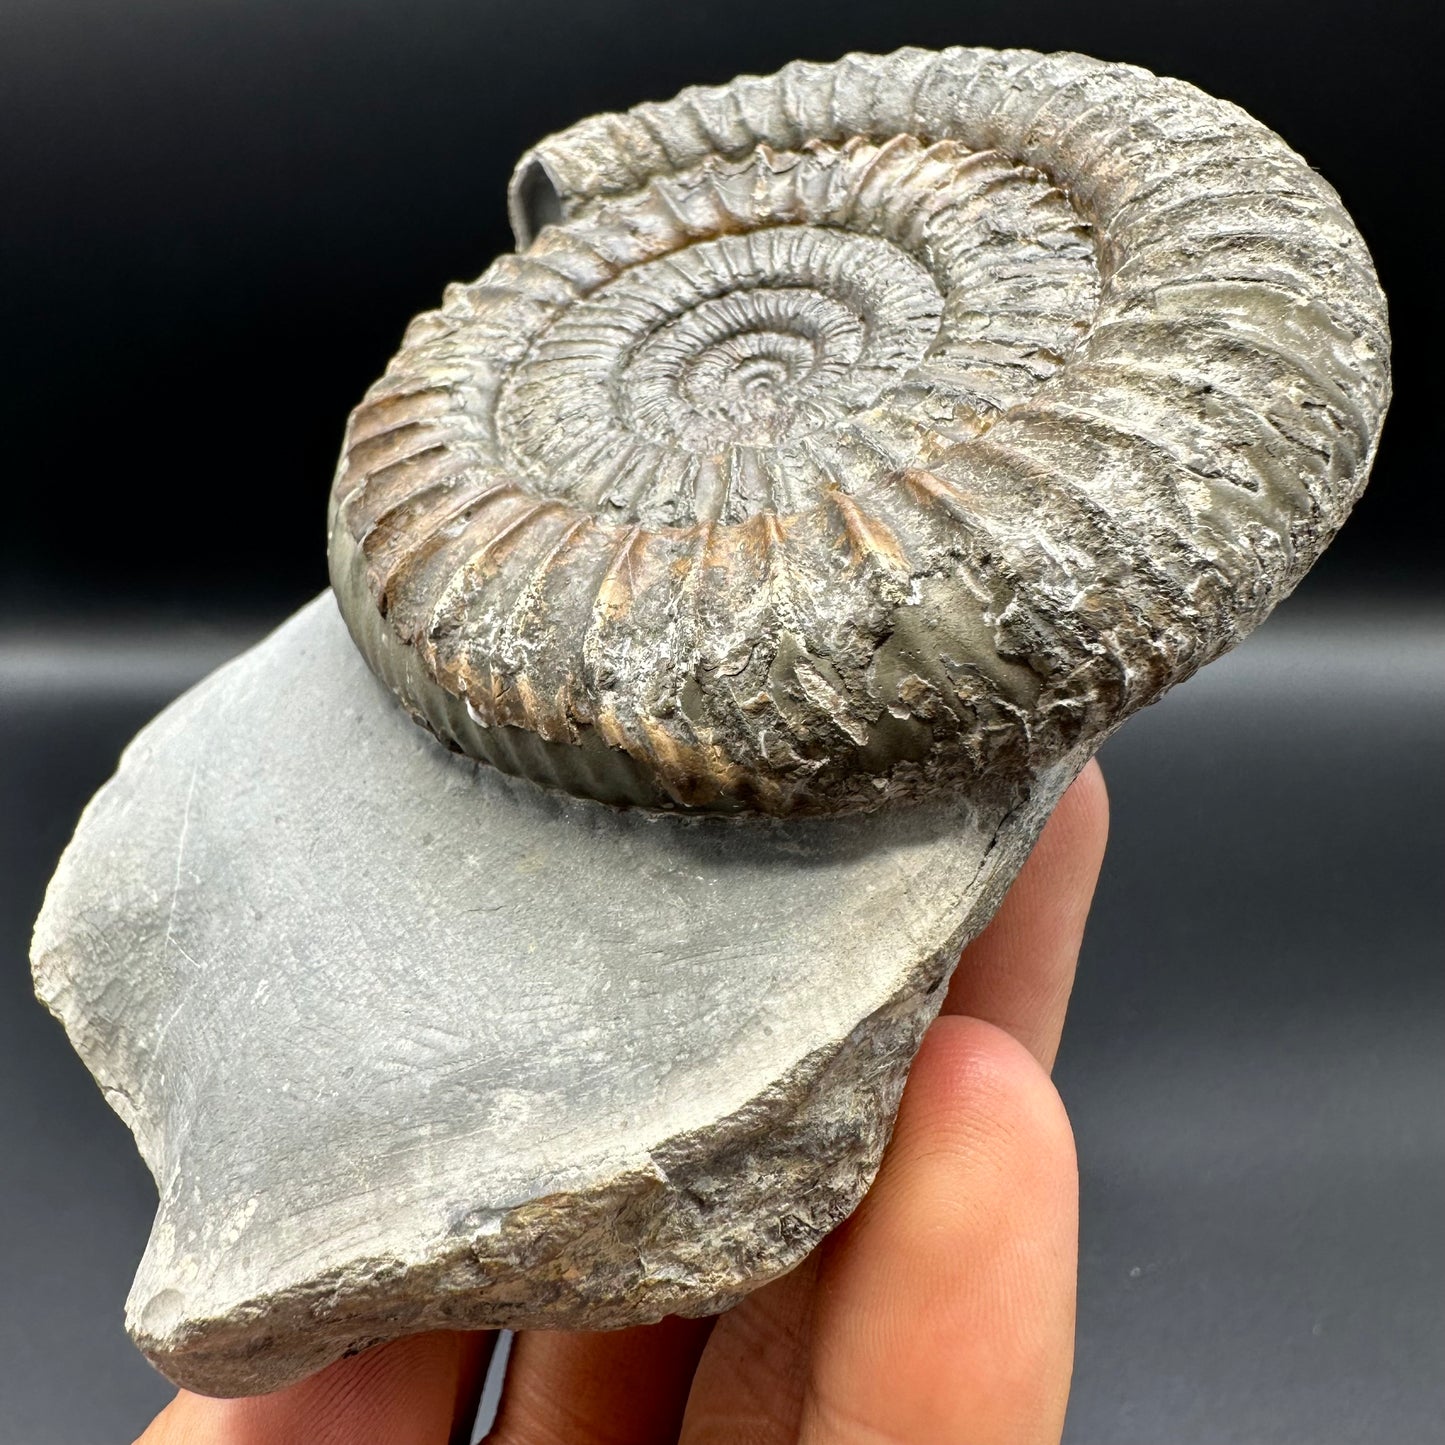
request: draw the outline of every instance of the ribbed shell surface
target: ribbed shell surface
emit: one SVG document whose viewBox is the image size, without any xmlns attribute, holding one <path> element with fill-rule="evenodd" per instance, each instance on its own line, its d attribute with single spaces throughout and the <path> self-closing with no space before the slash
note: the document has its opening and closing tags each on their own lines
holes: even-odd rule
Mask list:
<svg viewBox="0 0 1445 1445">
<path fill-rule="evenodd" d="M 784 814 L 846 810 L 939 788 L 1011 787 L 1109 728 L 1244 636 L 1293 587 L 1341 523 L 1366 480 L 1389 395 L 1386 306 L 1364 244 L 1331 188 L 1274 134 L 1240 110 L 1181 82 L 1079 56 L 957 49 L 807 63 L 580 122 L 522 157 L 509 196 L 518 249 L 414 322 L 386 373 L 353 414 L 332 496 L 331 577 L 355 640 L 404 705 L 448 744 L 499 767 L 607 801 L 657 807 Z"/>
</svg>

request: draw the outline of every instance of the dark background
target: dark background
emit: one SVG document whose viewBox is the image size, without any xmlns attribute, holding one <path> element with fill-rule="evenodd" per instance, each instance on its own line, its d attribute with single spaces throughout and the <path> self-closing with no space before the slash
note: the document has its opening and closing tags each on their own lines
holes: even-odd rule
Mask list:
<svg viewBox="0 0 1445 1445">
<path fill-rule="evenodd" d="M 1105 750 L 1115 826 L 1058 1077 L 1080 1138 L 1084 1203 L 1078 1367 L 1069 1445 L 1425 1445 L 1445 1438 L 1445 1158 L 1442 954 L 1445 644 L 1439 601 L 1437 462 L 1426 441 L 1438 424 L 1437 90 L 1426 82 L 1442 40 L 1432 5 L 1038 0 L 687 4 L 541 0 L 0 0 L 0 387 L 8 481 L 0 551 L 0 1099 L 0 1445 L 126 1440 L 167 1396 L 121 1332 L 121 1307 L 155 1195 L 128 1137 L 30 993 L 23 955 L 45 881 L 78 813 L 131 734 L 171 696 L 324 586 L 324 500 L 346 413 L 385 364 L 408 318 L 509 245 L 502 198 L 513 158 L 534 139 L 585 114 L 806 57 L 952 42 L 1076 49 L 1177 75 L 1241 104 L 1285 135 L 1338 188 L 1367 238 L 1392 301 L 1397 395 L 1371 488 L 1332 550 L 1260 636 L 1127 727 Z"/>
<path fill-rule="evenodd" d="M 296 605 L 324 585 L 324 501 L 346 414 L 395 349 L 409 316 L 438 302 L 446 281 L 474 277 L 509 242 L 503 196 L 513 159 L 532 141 L 584 115 L 805 57 L 959 43 L 1079 50 L 1180 76 L 1243 106 L 1285 135 L 1341 192 L 1372 248 L 1392 307 L 1398 392 L 1372 489 L 1312 586 L 1405 589 L 1424 584 L 1439 543 L 1436 461 L 1427 455 L 1441 382 L 1436 307 L 1440 261 L 1430 222 L 1440 137 L 1437 88 L 1426 82 L 1441 42 L 1433 4 L 1322 0 L 982 0 L 732 0 L 731 4 L 609 0 L 0 0 L 0 186 L 4 285 L 0 388 L 6 409 L 7 516 L 0 532 L 0 614 L 163 606 L 187 614 L 239 607 L 269 616 Z"/>
</svg>

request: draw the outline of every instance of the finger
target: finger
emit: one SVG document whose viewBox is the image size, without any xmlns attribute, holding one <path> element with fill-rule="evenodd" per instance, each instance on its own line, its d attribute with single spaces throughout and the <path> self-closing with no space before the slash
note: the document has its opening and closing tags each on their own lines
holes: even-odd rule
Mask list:
<svg viewBox="0 0 1445 1445">
<path fill-rule="evenodd" d="M 605 1332 L 524 1331 L 514 1340 L 499 1415 L 487 1445 L 661 1445 L 676 1442 L 696 1362 L 706 1342 L 712 1322 L 671 1317 L 655 1325 Z"/>
<path fill-rule="evenodd" d="M 811 1326 L 818 1256 L 816 1252 L 788 1274 L 758 1290 L 717 1320 L 689 1394 L 680 1445 L 795 1445 L 800 1424 L 811 1343 Z"/>
<path fill-rule="evenodd" d="M 467 1440 L 479 1382 L 495 1338 L 494 1332 L 433 1332 L 400 1339 L 337 1362 L 295 1386 L 269 1395 L 229 1400 L 210 1399 L 183 1390 L 142 1436 L 137 1445 L 443 1445 L 454 1437 Z"/>
<path fill-rule="evenodd" d="M 1108 799 L 1098 762 L 1091 761 L 1064 795 L 994 919 L 965 952 L 952 981 L 942 1012 L 985 1019 L 1013 1035 L 1048 1069 L 1057 1053 L 1087 916 L 1103 858 L 1108 832 Z"/>
<path fill-rule="evenodd" d="M 941 1018 L 929 1031 L 907 1085 L 893 1139 L 875 1185 L 851 1220 L 824 1245 L 813 1331 L 813 1352 L 800 1440 L 805 1445 L 880 1445 L 884 1442 L 968 1441 L 970 1445 L 1055 1445 L 1060 1437 L 1072 1365 L 1077 1239 L 1077 1180 L 1071 1132 L 1059 1098 L 1042 1067 L 1015 1039 L 978 1019 Z"/>
<path fill-rule="evenodd" d="M 1083 926 L 1107 838 L 1107 797 L 1099 767 L 1091 762 L 1059 805 L 990 929 L 968 950 L 954 980 L 944 1012 L 977 1012 L 1019 1037 L 1047 1065 L 1056 1051 Z M 756 1293 L 719 1320 L 697 1374 L 682 1438 L 684 1445 L 709 1445 L 745 1441 L 750 1445 L 777 1445 L 797 1439 L 811 1339 L 813 1260 L 788 1277 Z"/>
</svg>

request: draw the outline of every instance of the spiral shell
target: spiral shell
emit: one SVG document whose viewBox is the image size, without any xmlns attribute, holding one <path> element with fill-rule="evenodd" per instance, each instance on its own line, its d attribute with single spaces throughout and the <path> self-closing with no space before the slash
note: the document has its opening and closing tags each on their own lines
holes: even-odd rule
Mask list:
<svg viewBox="0 0 1445 1445">
<path fill-rule="evenodd" d="M 1246 634 L 1305 573 L 1364 486 L 1389 394 L 1385 306 L 1365 246 L 1331 189 L 1270 130 L 1184 83 L 1078 56 L 956 49 L 803 64 L 581 122 L 521 158 L 509 195 L 518 248 L 414 322 L 386 373 L 353 414 L 333 492 L 330 571 L 353 637 L 408 709 L 451 746 L 505 769 L 613 803 L 776 814 L 839 811 L 930 790 L 1016 782 L 1091 741 Z"/>
</svg>

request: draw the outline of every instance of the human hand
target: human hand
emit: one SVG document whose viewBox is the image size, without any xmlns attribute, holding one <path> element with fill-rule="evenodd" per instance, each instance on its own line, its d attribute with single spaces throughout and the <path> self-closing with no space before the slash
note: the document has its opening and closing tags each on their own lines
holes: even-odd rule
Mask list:
<svg viewBox="0 0 1445 1445">
<path fill-rule="evenodd" d="M 1042 1445 L 1060 1438 L 1072 1366 L 1077 1247 L 1077 1182 L 1071 1130 L 1050 1077 L 1107 831 L 1107 797 L 1098 767 L 1091 763 L 1063 799 L 993 922 L 966 952 L 910 1075 L 880 1174 L 856 1213 L 798 1267 L 715 1319 L 677 1319 L 613 1333 L 524 1332 L 515 1339 L 499 1414 L 487 1445 L 851 1445 Z M 448 1332 L 412 1336 L 339 1362 L 300 1384 L 268 1396 L 220 1401 L 182 1392 L 141 1437 L 144 1445 L 465 1445 L 494 1335 Z"/>
</svg>

